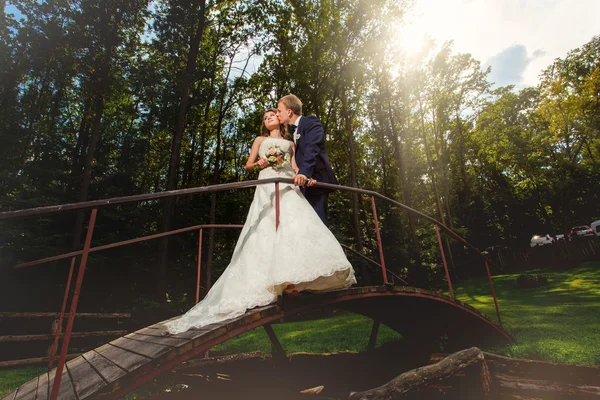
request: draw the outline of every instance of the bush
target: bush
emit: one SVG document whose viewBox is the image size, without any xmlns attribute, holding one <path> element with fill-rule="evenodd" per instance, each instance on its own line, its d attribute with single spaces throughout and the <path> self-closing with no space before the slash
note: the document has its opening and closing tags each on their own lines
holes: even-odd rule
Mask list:
<svg viewBox="0 0 600 400">
<path fill-rule="evenodd" d="M 546 276 L 542 274 L 538 274 L 534 275 L 530 274 L 521 274 L 516 280 L 516 284 L 517 288 L 533 288 L 543 286 L 548 286 L 548 280 Z"/>
</svg>

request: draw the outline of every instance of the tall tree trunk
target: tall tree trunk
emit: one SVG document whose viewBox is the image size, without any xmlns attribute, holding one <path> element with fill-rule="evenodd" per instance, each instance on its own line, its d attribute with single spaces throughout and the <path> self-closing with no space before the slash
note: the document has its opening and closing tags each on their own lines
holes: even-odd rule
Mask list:
<svg viewBox="0 0 600 400">
<path fill-rule="evenodd" d="M 92 130 L 84 164 L 78 201 L 82 202 L 87 200 L 91 181 L 92 165 L 98 140 L 100 132 L 100 126 L 104 105 L 103 95 L 99 95 L 96 99 L 96 102 L 92 124 Z M 84 220 L 84 212 L 78 212 L 76 216 L 76 221 L 73 236 L 73 248 L 77 250 L 80 246 Z"/>
<path fill-rule="evenodd" d="M 104 56 L 97 92 L 94 98 L 94 107 L 91 130 L 82 172 L 80 189 L 78 201 L 82 202 L 88 199 L 89 188 L 91 183 L 93 164 L 96 148 L 100 134 L 100 129 L 105 103 L 105 96 L 108 90 L 113 55 L 116 45 L 120 16 L 116 16 L 117 20 L 111 28 L 109 24 L 110 17 L 108 14 L 108 10 L 104 9 L 107 23 L 106 28 L 106 38 Z M 84 212 L 78 212 L 76 216 L 76 220 L 74 229 L 72 247 L 77 250 L 80 246 L 84 220 Z"/>
<path fill-rule="evenodd" d="M 432 157 L 427 138 L 424 117 L 424 112 L 422 106 L 421 100 L 419 98 L 419 109 L 421 128 L 421 135 L 428 165 L 436 202 L 439 217 L 442 224 L 445 224 L 443 210 L 440 201 L 440 196 L 438 188 L 436 181 L 435 174 Z"/>
<path fill-rule="evenodd" d="M 150 97 L 150 102 L 151 106 L 150 110 L 148 114 L 148 118 L 145 123 L 145 131 L 147 132 L 145 149 L 144 153 L 144 157 L 143 166 L 147 171 L 153 171 L 150 167 L 152 159 L 151 153 L 152 145 L 152 136 L 155 114 L 156 113 L 155 108 L 154 99 Z M 152 186 L 152 175 L 149 173 L 142 174 L 141 189 L 142 193 L 150 191 Z"/>
<path fill-rule="evenodd" d="M 469 190 L 467 182 L 465 163 L 465 142 L 463 124 L 459 115 L 456 115 L 456 122 L 458 130 L 458 134 L 459 138 L 458 142 L 459 146 L 457 163 L 459 168 L 460 186 L 458 189 L 458 205 L 460 218 L 464 218 L 465 214 L 464 210 L 468 208 L 467 204 L 469 197 Z"/>
<path fill-rule="evenodd" d="M 213 180 L 212 184 L 216 184 L 219 182 L 220 174 L 221 152 L 221 140 L 222 136 L 221 129 L 224 116 L 222 112 L 221 112 L 218 120 L 216 129 L 217 139 L 217 143 L 215 151 L 215 158 Z M 210 229 L 209 236 L 208 256 L 205 275 L 206 277 L 206 291 L 210 290 L 211 284 L 211 277 L 213 257 L 214 247 L 214 229 Z M 216 224 L 216 203 L 217 193 L 213 192 L 211 197 L 210 220 L 210 224 Z"/>
<path fill-rule="evenodd" d="M 201 187 L 204 183 L 204 160 L 205 156 L 206 144 L 208 130 L 207 123 L 210 113 L 210 107 L 212 102 L 214 98 L 212 89 L 211 89 L 211 93 L 205 104 L 204 116 L 201 127 L 201 139 L 199 153 L 198 171 L 197 176 L 197 185 Z M 214 74 L 210 82 L 212 88 L 213 84 L 214 86 Z"/>
<path fill-rule="evenodd" d="M 6 17 L 6 6 L 7 0 L 3 0 L 0 9 L 0 23 L 1 21 L 0 29 L 0 33 L 5 34 L 8 30 L 8 25 Z"/>
<path fill-rule="evenodd" d="M 425 130 L 425 126 L 422 105 L 419 98 L 419 108 L 421 124 L 421 133 L 427 160 L 431 177 L 434 194 L 439 217 L 442 224 L 446 225 L 440 194 L 435 176 L 435 169 L 433 165 L 433 161 L 431 152 L 426 135 Z M 451 251 L 450 243 L 448 238 L 445 238 L 446 247 L 448 250 L 450 257 L 452 267 L 453 265 L 453 257 Z"/>
<path fill-rule="evenodd" d="M 345 123 L 345 128 L 348 143 L 350 163 L 350 186 L 357 187 L 356 159 L 353 133 L 351 116 L 350 115 L 345 94 L 341 96 L 342 106 L 342 113 Z M 357 251 L 362 254 L 364 250 L 360 230 L 359 203 L 358 194 L 352 191 L 351 197 L 353 213 L 352 217 L 355 243 Z M 361 275 L 367 285 L 371 283 L 370 275 L 364 262 L 360 261 L 361 271 Z"/>
<path fill-rule="evenodd" d="M 405 153 L 401 136 L 396 127 L 396 123 L 393 116 L 391 103 L 388 100 L 388 112 L 389 124 L 392 135 L 392 139 L 396 146 L 397 164 L 398 162 L 399 175 L 404 204 L 412 208 L 412 201 L 410 188 L 407 177 L 407 173 L 404 158 Z M 408 224 L 411 254 L 411 258 L 415 260 L 415 265 L 412 267 L 416 270 L 413 277 L 419 284 L 424 279 L 420 276 L 422 272 L 421 261 L 421 255 L 416 236 L 414 216 L 408 213 Z"/>
<path fill-rule="evenodd" d="M 84 111 L 79 126 L 76 143 L 72 152 L 72 156 L 71 177 L 73 181 L 73 196 L 75 197 L 77 193 L 77 183 L 82 179 L 81 175 L 83 167 L 82 162 L 82 155 L 84 152 L 84 143 L 88 143 L 86 138 L 89 135 L 88 124 L 92 110 L 92 105 L 93 99 L 90 99 L 85 102 Z"/>
<path fill-rule="evenodd" d="M 192 141 L 188 155 L 186 159 L 185 165 L 182 172 L 183 178 L 182 183 L 182 187 L 188 187 L 188 186 L 192 180 L 193 172 L 194 168 L 193 167 L 196 149 L 196 145 L 198 133 L 194 132 L 192 137 Z"/>
<path fill-rule="evenodd" d="M 3 56 L 0 60 L 0 112 L 7 112 L 17 101 L 18 92 L 17 87 L 20 75 L 19 70 L 19 63 L 10 48 L 9 27 L 6 11 L 7 1 L 4 0 L 0 7 L 0 55 Z"/>
<path fill-rule="evenodd" d="M 447 140 L 444 136 L 444 132 L 442 129 L 442 123 L 434 112 L 434 126 L 436 130 L 439 146 L 434 137 L 434 147 L 438 163 L 438 174 L 440 178 L 439 184 L 441 185 L 441 194 L 443 194 L 443 198 L 441 200 L 441 206 L 445 208 L 446 216 L 445 224 L 451 229 L 453 229 L 452 214 L 450 210 L 449 199 L 449 178 L 448 180 L 449 153 L 447 144 Z M 447 249 L 450 267 L 455 273 L 455 267 L 453 254 L 449 238 L 445 237 L 444 241 Z M 439 211 L 442 213 L 445 211 Z"/>
<path fill-rule="evenodd" d="M 182 78 L 180 102 L 177 115 L 173 137 L 170 160 L 167 179 L 167 190 L 174 190 L 177 188 L 179 160 L 182 140 L 188 108 L 190 87 L 193 81 L 193 76 L 196 69 L 199 47 L 205 31 L 206 19 L 206 0 L 200 0 L 200 4 L 198 12 L 198 24 L 194 36 L 190 42 L 190 47 L 185 71 Z M 168 256 L 168 236 L 166 236 L 160 241 L 157 269 L 156 293 L 158 301 L 164 301 L 166 293 L 166 268 Z M 161 229 L 163 232 L 171 229 L 175 198 L 167 198 L 164 203 L 163 214 L 161 224 Z"/>
</svg>

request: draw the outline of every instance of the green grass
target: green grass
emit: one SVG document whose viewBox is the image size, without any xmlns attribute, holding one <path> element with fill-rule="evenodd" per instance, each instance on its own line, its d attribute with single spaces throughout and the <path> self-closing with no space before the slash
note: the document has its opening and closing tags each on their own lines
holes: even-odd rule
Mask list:
<svg viewBox="0 0 600 400">
<path fill-rule="evenodd" d="M 288 353 L 300 352 L 321 353 L 327 353 L 349 351 L 362 351 L 366 350 L 372 326 L 372 320 L 360 315 L 339 311 L 329 318 L 304 322 L 296 322 L 272 325 L 274 330 L 282 345 Z M 261 327 L 231 339 L 213 349 L 218 351 L 233 352 L 259 351 L 271 352 L 271 345 L 267 335 L 263 328 Z M 377 346 L 401 338 L 398 334 L 386 326 L 381 325 L 378 332 Z"/>
<path fill-rule="evenodd" d="M 525 289 L 516 289 L 516 280 L 520 273 L 500 275 L 493 278 L 504 328 L 517 338 L 516 343 L 493 351 L 510 357 L 533 359 L 555 362 L 600 365 L 600 262 L 582 264 L 579 268 L 559 271 L 545 270 L 528 271 L 531 275 L 540 273 L 548 277 L 549 285 L 544 287 Z M 456 298 L 474 307 L 495 319 L 495 309 L 487 278 L 460 282 L 455 289 Z"/>
<path fill-rule="evenodd" d="M 505 329 L 516 337 L 516 343 L 493 351 L 510 357 L 534 359 L 556 362 L 600 365 L 600 263 L 586 263 L 575 269 L 560 271 L 545 270 L 527 271 L 533 274 L 541 273 L 548 278 L 549 286 L 530 289 L 517 289 L 515 282 L 520 273 L 500 275 L 493 278 Z M 287 352 L 301 352 L 326 353 L 348 351 L 364 351 L 368 343 L 372 321 L 366 317 L 341 311 L 326 319 L 273 325 L 274 330 Z M 457 299 L 467 303 L 495 319 L 495 309 L 486 277 L 457 283 L 454 288 Z M 263 328 L 257 328 L 217 346 L 214 350 L 230 352 L 262 351 L 270 353 L 271 345 Z M 24 367 L 0 370 L 0 396 L 8 392 L 45 371 L 44 367 Z M 377 345 L 399 339 L 399 335 L 385 326 L 380 326 Z"/>
<path fill-rule="evenodd" d="M 0 370 L 0 396 L 1 396 L 17 388 L 28 381 L 47 371 L 48 368 L 36 366 L 29 366 L 25 367 L 18 367 Z"/>
</svg>

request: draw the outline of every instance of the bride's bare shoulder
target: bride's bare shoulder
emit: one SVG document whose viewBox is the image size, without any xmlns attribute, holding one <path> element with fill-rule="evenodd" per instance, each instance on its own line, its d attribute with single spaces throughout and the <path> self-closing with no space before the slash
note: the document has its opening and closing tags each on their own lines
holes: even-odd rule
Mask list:
<svg viewBox="0 0 600 400">
<path fill-rule="evenodd" d="M 259 136 L 255 138 L 252 145 L 252 149 L 253 148 L 259 149 L 257 148 L 261 145 L 265 138 L 264 136 Z"/>
</svg>

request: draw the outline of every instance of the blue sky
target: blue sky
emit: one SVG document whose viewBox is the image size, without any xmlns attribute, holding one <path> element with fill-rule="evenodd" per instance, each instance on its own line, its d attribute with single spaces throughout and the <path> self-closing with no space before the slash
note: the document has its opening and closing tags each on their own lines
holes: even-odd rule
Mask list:
<svg viewBox="0 0 600 400">
<path fill-rule="evenodd" d="M 18 20 L 21 16 L 22 15 L 15 6 L 11 5 L 7 5 L 5 11 L 6 9 L 6 13 L 13 13 Z"/>
<path fill-rule="evenodd" d="M 409 51 L 417 51 L 424 37 L 430 37 L 440 44 L 447 40 L 454 40 L 454 52 L 469 53 L 484 64 L 492 67 L 490 79 L 498 85 L 514 84 L 519 88 L 537 84 L 540 72 L 552 63 L 554 59 L 565 56 L 567 52 L 588 42 L 596 35 L 600 35 L 600 0 L 416 0 L 414 7 L 406 18 L 406 24 L 400 31 L 402 35 L 399 46 Z"/>
</svg>

